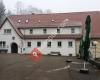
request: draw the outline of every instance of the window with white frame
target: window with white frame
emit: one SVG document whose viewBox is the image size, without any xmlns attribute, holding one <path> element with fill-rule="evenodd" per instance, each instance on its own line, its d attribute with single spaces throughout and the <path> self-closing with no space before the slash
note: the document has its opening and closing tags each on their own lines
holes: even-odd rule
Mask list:
<svg viewBox="0 0 100 80">
<path fill-rule="evenodd" d="M 75 28 L 71 28 L 71 33 L 75 33 Z"/>
<path fill-rule="evenodd" d="M 45 33 L 47 33 L 47 29 L 45 27 L 43 30 L 43 33 L 47 34 Z"/>
<path fill-rule="evenodd" d="M 68 42 L 68 47 L 72 47 L 73 46 L 73 42 L 71 41 Z"/>
<path fill-rule="evenodd" d="M 4 34 L 11 34 L 11 29 L 4 29 Z"/>
<path fill-rule="evenodd" d="M 60 41 L 58 41 L 58 47 L 61 47 L 62 46 L 62 42 Z"/>
<path fill-rule="evenodd" d="M 31 47 L 31 42 L 27 42 L 27 46 L 30 47 Z"/>
<path fill-rule="evenodd" d="M 33 32 L 33 29 L 30 29 L 30 34 L 34 33 Z"/>
<path fill-rule="evenodd" d="M 37 47 L 41 47 L 41 42 L 37 42 Z"/>
<path fill-rule="evenodd" d="M 47 42 L 47 47 L 51 47 L 51 42 Z"/>
</svg>

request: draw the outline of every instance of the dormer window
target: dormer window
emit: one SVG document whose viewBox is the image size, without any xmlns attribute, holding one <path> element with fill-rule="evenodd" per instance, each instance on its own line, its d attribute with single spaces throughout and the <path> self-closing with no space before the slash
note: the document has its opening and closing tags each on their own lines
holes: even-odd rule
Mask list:
<svg viewBox="0 0 100 80">
<path fill-rule="evenodd" d="M 20 21 L 22 20 L 18 20 L 18 23 L 22 22 Z"/>
<path fill-rule="evenodd" d="M 28 23 L 28 20 L 26 20 L 26 23 Z"/>
<path fill-rule="evenodd" d="M 38 20 L 39 23 L 42 21 Z"/>
<path fill-rule="evenodd" d="M 55 22 L 55 20 L 53 19 L 50 21 Z"/>
<path fill-rule="evenodd" d="M 69 21 L 68 17 L 66 20 L 65 18 L 65 21 Z"/>
</svg>

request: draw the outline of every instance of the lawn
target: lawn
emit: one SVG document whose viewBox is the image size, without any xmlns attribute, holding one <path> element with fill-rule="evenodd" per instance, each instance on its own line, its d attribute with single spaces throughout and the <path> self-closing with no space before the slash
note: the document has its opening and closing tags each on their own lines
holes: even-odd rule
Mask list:
<svg viewBox="0 0 100 80">
<path fill-rule="evenodd" d="M 92 66 L 91 64 L 87 64 L 87 68 L 91 71 L 90 72 L 89 74 L 83 74 L 79 73 L 79 71 L 83 66 L 83 61 L 75 58 L 76 57 L 70 57 L 54 56 L 43 56 L 41 60 L 37 62 L 34 62 L 34 60 L 32 60 L 27 56 L 29 55 L 25 55 L 11 54 L 0 54 L 0 80 L 100 80 L 100 77 L 99 76 L 100 72 L 93 67 Z M 72 61 L 71 66 L 71 70 L 65 69 L 63 68 L 67 65 L 65 61 L 67 60 L 65 59 L 68 59 L 69 57 Z"/>
</svg>

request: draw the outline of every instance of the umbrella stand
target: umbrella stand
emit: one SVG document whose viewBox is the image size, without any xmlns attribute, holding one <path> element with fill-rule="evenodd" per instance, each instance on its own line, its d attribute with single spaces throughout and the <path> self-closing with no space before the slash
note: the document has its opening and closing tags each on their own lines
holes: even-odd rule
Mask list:
<svg viewBox="0 0 100 80">
<path fill-rule="evenodd" d="M 84 69 L 86 69 L 86 64 L 84 60 Z"/>
<path fill-rule="evenodd" d="M 83 51 L 83 54 L 84 54 L 84 60 L 86 60 L 84 61 L 84 67 L 82 69 L 80 69 L 80 73 L 89 73 L 89 70 L 86 68 L 86 63 L 88 60 L 89 59 L 89 48 L 90 48 L 90 32 L 91 32 L 91 18 L 90 18 L 90 15 L 89 15 L 86 17 L 86 21 L 85 21 L 85 31 L 83 35 L 83 38 L 82 39 L 83 39 L 82 45 L 83 44 L 82 50 L 81 50 L 81 53 Z M 86 62 L 85 62 L 86 61 Z"/>
<path fill-rule="evenodd" d="M 83 73 L 88 74 L 89 73 L 89 69 L 86 68 L 86 62 L 84 60 L 84 66 L 81 70 L 80 68 L 80 73 Z"/>
</svg>

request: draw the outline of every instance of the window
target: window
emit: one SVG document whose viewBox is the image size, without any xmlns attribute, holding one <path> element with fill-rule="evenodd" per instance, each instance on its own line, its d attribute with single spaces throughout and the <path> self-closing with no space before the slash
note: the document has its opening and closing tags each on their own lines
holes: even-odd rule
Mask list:
<svg viewBox="0 0 100 80">
<path fill-rule="evenodd" d="M 72 41 L 69 41 L 68 44 L 69 47 L 72 47 L 73 45 Z"/>
<path fill-rule="evenodd" d="M 5 42 L 4 41 L 2 42 L 3 46 L 5 46 Z"/>
<path fill-rule="evenodd" d="M 31 42 L 28 42 L 27 45 L 29 47 L 31 47 Z"/>
<path fill-rule="evenodd" d="M 18 20 L 18 23 L 22 22 L 20 21 L 22 20 Z"/>
<path fill-rule="evenodd" d="M 47 45 L 47 47 L 51 47 L 51 42 L 48 42 Z"/>
<path fill-rule="evenodd" d="M 37 42 L 37 47 L 41 47 L 41 42 Z"/>
<path fill-rule="evenodd" d="M 28 20 L 24 21 L 27 23 L 28 23 Z"/>
<path fill-rule="evenodd" d="M 75 28 L 71 28 L 71 33 L 75 33 Z"/>
<path fill-rule="evenodd" d="M 30 34 L 34 33 L 33 32 L 33 29 L 30 29 Z"/>
<path fill-rule="evenodd" d="M 47 29 L 43 29 L 43 33 L 47 33 Z"/>
<path fill-rule="evenodd" d="M 60 29 L 58 27 L 57 29 L 57 33 L 60 33 Z"/>
<path fill-rule="evenodd" d="M 10 34 L 11 33 L 11 29 L 4 29 L 4 33 L 6 34 Z"/>
<path fill-rule="evenodd" d="M 0 41 L 0 46 L 1 46 L 5 47 L 6 46 L 6 42 L 4 41 Z"/>
<path fill-rule="evenodd" d="M 58 43 L 58 47 L 61 47 L 62 46 L 62 42 L 60 40 Z"/>
</svg>

